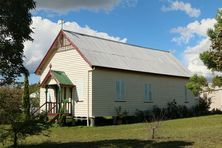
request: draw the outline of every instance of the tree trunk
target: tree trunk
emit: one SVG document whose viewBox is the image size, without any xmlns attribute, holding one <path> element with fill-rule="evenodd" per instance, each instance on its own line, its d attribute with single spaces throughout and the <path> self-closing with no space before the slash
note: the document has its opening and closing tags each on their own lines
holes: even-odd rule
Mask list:
<svg viewBox="0 0 222 148">
<path fill-rule="evenodd" d="M 17 148 L 17 141 L 18 139 L 17 134 L 18 133 L 14 132 L 13 145 L 14 148 Z"/>
<path fill-rule="evenodd" d="M 155 128 L 152 128 L 152 137 L 150 138 L 154 139 L 155 137 Z"/>
</svg>

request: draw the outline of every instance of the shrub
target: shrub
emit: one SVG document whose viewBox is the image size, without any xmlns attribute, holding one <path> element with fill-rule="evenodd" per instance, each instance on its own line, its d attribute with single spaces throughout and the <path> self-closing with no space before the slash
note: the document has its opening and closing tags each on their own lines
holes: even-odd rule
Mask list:
<svg viewBox="0 0 222 148">
<path fill-rule="evenodd" d="M 157 118 L 161 117 L 162 115 L 165 111 L 165 109 L 162 109 L 155 105 L 154 104 L 152 111 L 151 112 L 152 116 L 155 116 Z"/>
<path fill-rule="evenodd" d="M 115 116 L 114 123 L 117 124 L 122 124 L 124 119 L 124 118 L 128 116 L 128 112 L 126 110 L 124 111 L 123 112 L 121 106 L 115 108 L 116 114 L 116 118 Z"/>
<path fill-rule="evenodd" d="M 200 115 L 204 115 L 209 113 L 210 106 L 212 102 L 211 103 L 211 98 L 209 98 L 206 96 L 205 96 L 201 98 L 200 96 L 198 100 L 199 102 L 197 106 L 196 105 L 197 109 L 197 110 Z"/>
<path fill-rule="evenodd" d="M 145 119 L 144 111 L 143 111 L 136 109 L 135 116 L 136 122 L 143 122 Z"/>
<path fill-rule="evenodd" d="M 15 118 L 17 113 L 18 113 L 22 112 L 21 108 L 22 104 L 22 89 L 10 87 L 0 87 L 0 124 L 5 124 L 9 123 L 10 120 Z"/>
<path fill-rule="evenodd" d="M 171 102 L 167 103 L 166 113 L 166 117 L 170 119 L 174 119 L 179 117 L 180 115 L 179 111 L 179 107 L 176 101 L 174 100 Z"/>
</svg>

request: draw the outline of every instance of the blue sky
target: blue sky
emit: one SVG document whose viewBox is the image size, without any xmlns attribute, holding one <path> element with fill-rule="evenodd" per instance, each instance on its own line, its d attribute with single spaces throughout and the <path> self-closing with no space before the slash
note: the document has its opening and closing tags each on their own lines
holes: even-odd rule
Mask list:
<svg viewBox="0 0 222 148">
<path fill-rule="evenodd" d="M 25 61 L 31 72 L 33 72 L 52 42 L 60 27 L 59 20 L 64 19 L 66 23 L 65 22 L 64 29 L 71 29 L 74 31 L 80 31 L 88 33 L 87 29 L 99 36 L 98 32 L 107 33 L 106 36 L 111 36 L 115 38 L 115 40 L 122 40 L 126 38 L 128 43 L 159 49 L 171 51 L 190 71 L 207 76 L 211 74 L 206 69 L 198 58 L 198 54 L 208 48 L 210 44 L 210 42 L 206 34 L 207 28 L 212 27 L 215 22 L 214 18 L 216 14 L 217 9 L 221 7 L 221 0 L 140 0 L 109 0 L 105 1 L 101 0 L 92 1 L 88 0 L 82 0 L 70 1 L 66 0 L 62 1 L 57 0 L 53 1 L 47 0 L 37 0 L 37 6 L 36 10 L 32 12 L 33 16 L 33 25 L 35 29 L 33 34 L 34 42 L 30 43 L 30 42 L 25 43 L 25 53 L 27 58 Z M 32 74 L 29 82 L 34 83 L 39 81 L 38 77 Z M 49 40 L 43 38 L 48 35 Z M 49 29 L 48 26 L 55 26 Z M 43 33 L 47 31 L 47 35 Z M 75 27 L 70 27 L 74 24 Z"/>
</svg>

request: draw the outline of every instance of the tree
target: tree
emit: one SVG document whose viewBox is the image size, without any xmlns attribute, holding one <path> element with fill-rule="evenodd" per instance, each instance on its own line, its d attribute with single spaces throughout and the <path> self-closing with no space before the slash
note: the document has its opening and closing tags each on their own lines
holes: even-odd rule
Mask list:
<svg viewBox="0 0 222 148">
<path fill-rule="evenodd" d="M 29 91 L 29 82 L 28 78 L 29 74 L 28 70 L 25 69 L 24 72 L 24 86 L 23 101 L 23 107 L 24 111 L 23 111 L 25 116 L 25 120 L 29 120 L 30 118 L 30 99 L 29 94 L 30 96 Z"/>
<path fill-rule="evenodd" d="M 8 124 L 8 126 L 0 126 L 0 142 L 3 142 L 8 140 L 9 139 L 13 141 L 13 147 L 17 147 L 19 139 L 24 138 L 27 136 L 32 135 L 38 134 L 47 129 L 50 127 L 50 123 L 46 123 L 44 120 L 45 118 L 45 114 L 40 115 L 33 117 L 30 114 L 30 107 L 28 77 L 28 73 L 25 73 L 24 85 L 23 96 L 23 101 L 21 101 L 22 96 L 19 88 L 15 88 L 11 86 L 6 87 L 6 86 L 0 88 L 0 119 L 2 118 L 7 122 L 4 122 Z"/>
<path fill-rule="evenodd" d="M 31 96 L 30 95 L 31 107 L 32 109 L 38 107 L 39 107 L 40 103 L 40 84 L 38 83 L 34 83 L 36 84 L 31 84 L 29 87 L 29 93 Z"/>
<path fill-rule="evenodd" d="M 215 76 L 212 80 L 212 86 L 215 87 L 216 86 L 221 87 L 222 85 L 222 77 L 220 76 Z"/>
<path fill-rule="evenodd" d="M 210 39 L 211 43 L 211 44 L 210 48 L 206 51 L 200 54 L 200 58 L 207 67 L 209 69 L 213 71 L 216 71 L 221 72 L 222 70 L 222 9 L 219 9 L 215 18 L 216 20 L 216 24 L 215 24 L 213 29 L 209 29 L 207 33 Z"/>
<path fill-rule="evenodd" d="M 22 73 L 23 65 L 23 57 L 24 59 L 23 50 L 24 46 L 23 43 L 27 40 L 32 40 L 32 39 L 30 35 L 32 32 L 32 28 L 31 30 L 30 25 L 32 22 L 30 10 L 35 8 L 35 2 L 32 0 L 1 0 L 0 3 L 0 62 L 0 85 L 9 84 L 11 84 L 15 79 L 18 76 Z"/>
<path fill-rule="evenodd" d="M 196 73 L 195 75 L 191 77 L 186 85 L 187 88 L 190 89 L 195 96 L 199 96 L 200 94 L 203 90 L 203 88 L 208 86 L 208 84 L 206 78 L 202 76 L 198 76 Z"/>
<path fill-rule="evenodd" d="M 8 124 L 10 121 L 11 120 L 16 118 L 16 114 L 18 113 L 21 113 L 21 109 L 22 103 L 21 104 L 22 92 L 23 92 L 21 88 L 13 87 L 9 87 L 3 86 L 5 87 L 0 87 L 0 124 Z"/>
</svg>

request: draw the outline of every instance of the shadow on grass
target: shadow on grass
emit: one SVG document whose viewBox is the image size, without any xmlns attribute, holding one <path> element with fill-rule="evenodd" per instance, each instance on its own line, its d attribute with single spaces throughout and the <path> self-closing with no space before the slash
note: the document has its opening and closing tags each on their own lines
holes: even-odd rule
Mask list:
<svg viewBox="0 0 222 148">
<path fill-rule="evenodd" d="M 39 148 L 37 147 L 46 148 L 51 148 L 49 147 L 58 148 L 71 148 L 75 147 L 80 148 L 91 147 L 89 148 L 106 147 L 129 147 L 133 148 L 154 147 L 160 148 L 163 147 L 177 147 L 175 148 L 180 147 L 189 146 L 193 145 L 193 142 L 181 141 L 163 141 L 161 142 L 149 140 L 138 140 L 134 139 L 130 140 L 124 139 L 118 139 L 116 140 L 106 140 L 102 141 L 86 142 L 76 142 L 64 143 L 60 143 L 48 142 L 36 145 L 20 145 L 20 147 L 25 148 Z"/>
</svg>

